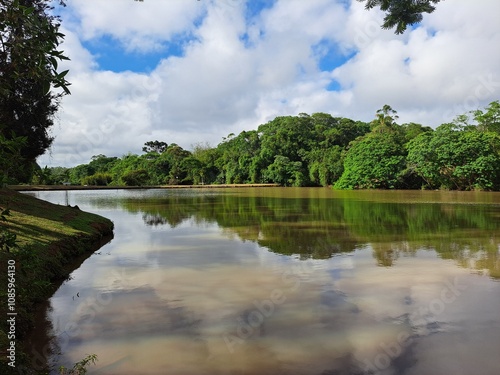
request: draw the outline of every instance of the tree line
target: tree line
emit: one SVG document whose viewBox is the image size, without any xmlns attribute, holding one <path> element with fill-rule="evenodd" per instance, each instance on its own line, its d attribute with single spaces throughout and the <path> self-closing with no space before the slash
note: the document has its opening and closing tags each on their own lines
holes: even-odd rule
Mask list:
<svg viewBox="0 0 500 375">
<path fill-rule="evenodd" d="M 229 134 L 215 147 L 200 143 L 187 150 L 178 145 L 155 140 L 145 144 L 140 155 L 130 153 L 121 157 L 101 155 L 93 156 L 89 163 L 70 168 L 57 167 L 40 169 L 34 178 L 33 183 L 54 184 L 66 183 L 88 185 L 173 185 L 275 183 L 285 186 L 332 186 L 337 189 L 423 189 L 478 190 L 500 190 L 500 101 L 494 101 L 485 108 L 457 116 L 453 122 L 443 124 L 435 129 L 415 123 L 397 124 L 397 112 L 388 105 L 378 110 L 372 122 L 357 121 L 324 113 L 302 114 L 295 116 L 280 116 L 260 126 L 255 130 L 243 131 L 239 135 Z"/>
</svg>

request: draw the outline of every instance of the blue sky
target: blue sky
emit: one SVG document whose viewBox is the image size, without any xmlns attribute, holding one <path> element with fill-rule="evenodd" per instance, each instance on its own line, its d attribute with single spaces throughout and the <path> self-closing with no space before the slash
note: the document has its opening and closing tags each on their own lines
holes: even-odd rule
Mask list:
<svg viewBox="0 0 500 375">
<path fill-rule="evenodd" d="M 109 70 L 115 72 L 131 71 L 138 73 L 149 73 L 164 59 L 173 56 L 183 56 L 185 47 L 191 42 L 196 40 L 192 33 L 187 33 L 181 32 L 172 36 L 162 42 L 161 47 L 157 50 L 150 51 L 126 50 L 120 40 L 115 38 L 112 34 L 103 34 L 98 37 L 82 42 L 82 46 L 90 52 L 95 58 L 100 70 Z M 259 17 L 263 10 L 272 8 L 277 0 L 252 0 L 244 3 L 244 15 L 246 24 L 251 24 L 255 19 Z M 327 52 L 321 60 L 321 67 L 335 67 L 338 60 L 338 54 Z M 221 0 L 222 4 L 228 7 L 235 7 L 239 6 L 239 0 Z M 241 40 L 248 44 L 248 34 L 243 32 L 240 36 Z M 198 18 L 193 23 L 198 26 L 202 23 L 205 13 Z M 322 41 L 322 45 L 328 42 Z"/>
<path fill-rule="evenodd" d="M 193 35 L 180 33 L 163 42 L 160 50 L 148 51 L 127 51 L 119 40 L 108 33 L 82 43 L 83 47 L 93 55 L 100 70 L 109 70 L 115 72 L 131 71 L 138 73 L 149 73 L 164 59 L 173 56 L 183 56 L 185 46 L 196 39 Z M 317 55 L 318 68 L 322 71 L 330 71 L 343 64 L 354 56 L 355 52 L 346 53 L 340 50 L 336 44 L 326 37 L 311 47 L 312 53 Z M 261 14 L 264 10 L 272 8 L 277 0 L 255 0 L 246 2 L 244 14 L 246 24 L 252 24 Z M 247 48 L 252 48 L 253 44 L 249 42 L 248 33 L 243 33 L 239 36 Z M 232 1 L 235 7 L 238 0 L 226 0 L 230 7 Z"/>
<path fill-rule="evenodd" d="M 198 143 L 216 145 L 228 134 L 253 129 L 277 116 L 323 112 L 369 122 L 377 110 L 387 103 L 398 111 L 400 123 L 416 122 L 435 127 L 465 112 L 483 107 L 500 96 L 500 29 L 496 15 L 500 14 L 500 1 L 483 0 L 479 3 L 461 0 L 439 2 L 436 12 L 425 16 L 423 22 L 400 36 L 380 28 L 383 16 L 378 10 L 366 11 L 361 2 L 344 0 L 147 0 L 140 2 L 129 0 L 108 0 L 104 1 L 68 0 L 66 8 L 56 8 L 62 19 L 62 31 L 66 35 L 62 48 L 72 61 L 62 63 L 61 70 L 69 69 L 72 95 L 64 98 L 53 131 L 55 142 L 50 151 L 39 159 L 39 164 L 71 166 L 88 162 L 93 155 L 121 156 L 130 152 L 140 154 L 144 142 L 155 140 L 176 143 L 187 149 Z"/>
<path fill-rule="evenodd" d="M 163 58 L 170 56 L 182 56 L 183 52 L 182 43 L 178 41 L 167 43 L 166 42 L 162 50 L 144 53 L 136 51 L 127 51 L 121 46 L 119 41 L 108 35 L 104 35 L 97 39 L 83 42 L 82 46 L 94 56 L 95 60 L 98 65 L 100 70 L 107 70 L 119 73 L 119 72 L 130 71 L 140 73 L 151 73 Z"/>
</svg>

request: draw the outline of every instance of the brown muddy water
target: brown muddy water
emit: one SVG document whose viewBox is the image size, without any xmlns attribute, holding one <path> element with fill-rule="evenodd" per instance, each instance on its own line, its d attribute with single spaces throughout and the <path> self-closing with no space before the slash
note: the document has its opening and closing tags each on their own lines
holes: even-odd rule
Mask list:
<svg viewBox="0 0 500 375">
<path fill-rule="evenodd" d="M 45 358 L 55 367 L 70 366 L 92 352 L 98 355 L 97 365 L 90 367 L 90 374 L 168 374 L 183 375 L 216 374 L 315 374 L 499 375 L 500 367 L 500 193 L 461 192 L 389 191 L 336 192 L 325 188 L 220 189 L 216 190 L 126 190 L 47 192 L 28 193 L 55 203 L 77 205 L 82 209 L 108 217 L 115 222 L 115 238 L 87 259 L 51 297 L 34 336 L 46 338 L 31 348 L 33 357 Z"/>
</svg>

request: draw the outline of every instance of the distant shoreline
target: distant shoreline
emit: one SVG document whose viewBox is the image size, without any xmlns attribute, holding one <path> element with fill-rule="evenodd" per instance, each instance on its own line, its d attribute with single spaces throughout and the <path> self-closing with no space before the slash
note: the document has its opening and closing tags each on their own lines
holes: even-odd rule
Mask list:
<svg viewBox="0 0 500 375">
<path fill-rule="evenodd" d="M 282 185 L 276 184 L 217 184 L 215 185 L 159 185 L 137 186 L 94 186 L 72 185 L 9 185 L 8 188 L 17 191 L 53 191 L 76 190 L 104 190 L 137 189 L 196 189 L 213 188 L 217 189 L 226 188 L 241 188 L 256 187 L 260 188 L 269 187 L 279 187 Z"/>
</svg>

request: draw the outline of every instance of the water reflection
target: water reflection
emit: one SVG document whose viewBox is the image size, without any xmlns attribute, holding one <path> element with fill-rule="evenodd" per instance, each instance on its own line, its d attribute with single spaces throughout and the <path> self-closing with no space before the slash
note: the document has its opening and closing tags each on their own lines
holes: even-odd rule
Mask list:
<svg viewBox="0 0 500 375">
<path fill-rule="evenodd" d="M 350 252 L 365 244 L 371 244 L 378 265 L 389 267 L 403 254 L 408 256 L 423 248 L 438 252 L 443 259 L 455 259 L 460 266 L 471 268 L 479 272 L 487 272 L 492 278 L 500 278 L 499 231 L 499 207 L 495 205 L 486 205 L 468 201 L 457 204 L 455 199 L 453 203 L 422 202 L 405 200 L 393 202 L 386 202 L 351 199 L 337 192 L 341 196 L 298 198 L 286 196 L 278 197 L 265 197 L 239 194 L 168 196 L 157 201 L 132 199 L 122 201 L 122 206 L 130 212 L 141 212 L 145 224 L 155 226 L 168 225 L 173 228 L 186 221 L 215 223 L 228 233 L 237 235 L 240 239 L 253 241 L 273 252 L 286 255 L 299 254 L 304 258 L 327 259 L 336 254 Z"/>
<path fill-rule="evenodd" d="M 53 344 L 61 354 L 52 358 L 59 364 L 69 365 L 91 352 L 99 355 L 96 374 L 401 374 L 499 374 L 500 366 L 497 356 L 500 343 L 500 283 L 494 281 L 499 275 L 497 220 L 500 210 L 493 195 L 443 196 L 442 192 L 415 192 L 402 196 L 360 192 L 339 193 L 324 189 L 286 189 L 232 191 L 167 191 L 70 193 L 70 204 L 108 216 L 115 222 L 115 239 L 83 264 L 50 300 Z"/>
</svg>

